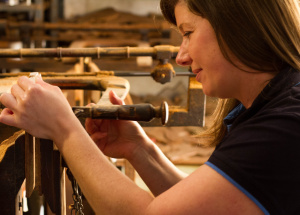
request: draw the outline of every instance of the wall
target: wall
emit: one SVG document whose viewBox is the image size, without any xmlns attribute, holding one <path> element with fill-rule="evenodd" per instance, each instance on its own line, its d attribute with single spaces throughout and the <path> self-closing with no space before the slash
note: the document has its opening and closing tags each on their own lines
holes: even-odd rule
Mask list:
<svg viewBox="0 0 300 215">
<path fill-rule="evenodd" d="M 159 0 L 64 0 L 65 16 L 65 18 L 70 18 L 78 15 L 82 15 L 91 12 L 104 8 L 111 7 L 115 9 L 116 10 L 121 11 L 128 12 L 139 15 L 146 15 L 150 13 L 160 14 L 159 4 Z"/>
</svg>

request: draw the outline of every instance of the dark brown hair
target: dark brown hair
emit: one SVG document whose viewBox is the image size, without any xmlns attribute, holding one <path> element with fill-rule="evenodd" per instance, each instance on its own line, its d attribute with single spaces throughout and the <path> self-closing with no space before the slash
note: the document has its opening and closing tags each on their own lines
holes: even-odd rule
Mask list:
<svg viewBox="0 0 300 215">
<path fill-rule="evenodd" d="M 160 4 L 162 13 L 168 22 L 176 25 L 176 21 L 174 13 L 174 8 L 179 1 L 182 1 L 186 3 L 191 12 L 207 19 L 211 24 L 215 32 L 222 52 L 225 58 L 231 62 L 228 52 L 228 48 L 242 63 L 254 69 L 261 70 L 280 71 L 285 65 L 290 65 L 295 68 L 300 69 L 300 60 L 299 56 L 300 50 L 300 28 L 298 4 L 298 0 L 229 0 L 161 0 Z"/>
<path fill-rule="evenodd" d="M 174 12 L 175 6 L 180 2 L 186 3 L 190 11 L 195 14 L 207 19 L 213 27 L 221 50 L 224 56 L 229 62 L 233 63 L 230 57 L 231 53 L 241 61 L 245 65 L 251 68 L 264 72 L 280 71 L 284 67 L 288 65 L 294 68 L 300 70 L 300 13 L 298 0 L 161 0 L 160 4 L 162 13 L 167 21 L 176 25 L 176 20 Z M 223 119 L 228 113 L 238 102 L 233 99 L 226 99 L 221 101 L 217 109 L 217 117 L 212 129 L 207 130 L 213 139 L 213 143 L 217 143 L 223 138 L 225 131 L 223 124 Z"/>
</svg>

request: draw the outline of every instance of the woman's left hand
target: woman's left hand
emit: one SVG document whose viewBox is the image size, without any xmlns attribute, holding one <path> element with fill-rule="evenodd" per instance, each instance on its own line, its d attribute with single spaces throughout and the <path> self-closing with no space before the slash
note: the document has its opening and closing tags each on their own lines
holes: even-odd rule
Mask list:
<svg viewBox="0 0 300 215">
<path fill-rule="evenodd" d="M 43 138 L 55 140 L 62 132 L 68 132 L 63 129 L 70 129 L 73 120 L 77 120 L 67 100 L 60 89 L 43 81 L 41 77 L 36 77 L 35 82 L 27 77 L 23 76 L 18 79 L 17 84 L 13 85 L 11 89 L 11 93 L 3 93 L 0 98 L 0 102 L 6 107 L 0 114 L 0 122 L 5 124 L 23 129 L 34 136 L 41 138 Z"/>
</svg>

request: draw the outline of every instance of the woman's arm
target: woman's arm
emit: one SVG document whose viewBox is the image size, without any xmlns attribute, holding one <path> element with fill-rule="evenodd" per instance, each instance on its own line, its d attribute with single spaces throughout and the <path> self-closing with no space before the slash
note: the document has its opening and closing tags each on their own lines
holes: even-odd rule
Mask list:
<svg viewBox="0 0 300 215">
<path fill-rule="evenodd" d="M 174 185 L 187 176 L 187 174 L 179 170 L 162 152 L 156 144 L 150 140 L 144 144 L 144 147 L 140 148 L 137 152 L 128 159 L 140 176 L 154 195 L 157 196 L 167 190 Z"/>
<path fill-rule="evenodd" d="M 91 136 L 91 137 L 106 156 L 117 158 L 126 158 L 130 162 L 152 192 L 156 196 L 168 189 L 186 176 L 186 174 L 182 172 L 170 162 L 153 141 L 149 138 L 141 127 L 137 122 L 128 121 L 102 120 L 97 120 L 87 119 L 85 125 L 87 131 Z M 125 103 L 112 91 L 109 93 L 110 101 L 114 104 L 121 105 Z"/>
<path fill-rule="evenodd" d="M 67 124 L 72 126 L 68 129 L 63 129 L 67 132 L 64 139 L 58 137 L 55 141 L 64 157 L 69 167 L 77 180 L 89 202 L 96 213 L 109 214 L 156 214 L 222 214 L 262 214 L 262 211 L 243 193 L 218 173 L 208 166 L 204 165 L 202 166 L 192 174 L 165 191 L 155 198 L 145 191 L 140 188 L 112 165 L 96 146 L 81 126 L 82 125 L 77 120 Z M 159 181 L 151 183 L 161 184 Z M 146 156 L 145 160 L 152 159 Z"/>
<path fill-rule="evenodd" d="M 69 122 L 72 126 L 68 129 L 64 129 L 64 132 L 69 131 L 69 134 L 64 136 L 67 138 L 56 138 L 55 143 L 62 154 L 65 160 L 81 188 L 88 201 L 96 213 L 109 214 L 142 214 L 145 209 L 149 205 L 153 198 L 150 194 L 136 186 L 133 182 L 114 166 L 93 142 L 85 131 L 80 123 L 75 120 L 73 122 Z"/>
<path fill-rule="evenodd" d="M 76 118 L 59 88 L 51 86 L 39 79 L 36 84 L 25 77 L 18 79 L 18 85 L 14 85 L 10 94 L 2 94 L 0 100 L 7 108 L 0 113 L 0 122 L 13 126 L 22 128 L 34 136 L 53 140 L 57 146 L 82 189 L 89 202 L 96 213 L 111 214 L 204 214 L 261 214 L 260 209 L 244 194 L 218 173 L 208 166 L 204 165 L 189 176 L 177 182 L 181 176 L 174 182 L 169 182 L 169 176 L 174 176 L 174 169 L 156 148 L 151 149 L 152 142 L 136 142 L 140 144 L 150 145 L 140 150 L 135 146 L 134 156 L 129 159 L 142 174 L 144 178 L 151 177 L 149 184 L 163 186 L 160 182 L 152 179 L 151 172 L 155 170 L 152 174 L 160 174 L 164 177 L 154 176 L 154 179 L 165 180 L 164 184 L 176 183 L 170 189 L 166 190 L 155 198 L 135 184 L 110 163 L 85 131 L 78 119 Z M 106 134 L 112 128 L 106 129 L 102 139 L 112 139 L 120 143 L 121 139 Z M 101 145 L 105 151 L 111 142 L 103 141 Z M 138 136 L 139 141 L 145 139 L 145 135 Z M 123 143 L 129 140 L 128 136 L 123 138 Z M 146 153 L 150 152 L 150 157 Z"/>
</svg>

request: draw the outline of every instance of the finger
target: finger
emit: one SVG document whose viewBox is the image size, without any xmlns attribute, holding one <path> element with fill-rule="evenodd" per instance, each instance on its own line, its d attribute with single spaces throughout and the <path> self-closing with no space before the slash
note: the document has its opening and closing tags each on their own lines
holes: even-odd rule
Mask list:
<svg viewBox="0 0 300 215">
<path fill-rule="evenodd" d="M 4 108 L 1 112 L 2 115 L 13 115 L 14 114 L 13 111 L 8 108 Z"/>
<path fill-rule="evenodd" d="M 25 94 L 24 90 L 18 85 L 16 84 L 12 86 L 11 89 L 11 93 L 16 99 L 18 103 L 19 101 L 24 99 L 25 98 Z"/>
<path fill-rule="evenodd" d="M 124 105 L 125 103 L 122 99 L 118 97 L 116 93 L 114 91 L 110 91 L 109 94 L 109 98 L 111 103 L 113 104 L 120 105 Z"/>
<path fill-rule="evenodd" d="M 6 109 L 3 109 L 0 115 L 0 122 L 8 125 L 16 127 L 16 125 L 15 118 L 13 112 L 8 108 L 4 108 Z"/>
<path fill-rule="evenodd" d="M 85 128 L 89 135 L 90 135 L 96 131 L 96 126 L 94 122 L 93 123 L 93 119 L 89 118 L 86 118 L 85 121 Z M 85 106 L 90 107 L 96 104 L 94 104 L 94 103 L 90 103 Z"/>
<path fill-rule="evenodd" d="M 96 104 L 94 103 L 90 103 L 85 106 L 89 107 L 94 106 Z"/>
<path fill-rule="evenodd" d="M 12 110 L 13 111 L 14 111 L 17 105 L 17 101 L 15 97 L 12 94 L 8 93 L 2 93 L 0 97 L 0 102 L 6 107 Z"/>
<path fill-rule="evenodd" d="M 96 120 L 90 119 L 92 118 L 87 118 L 85 121 L 85 128 L 88 133 L 89 134 L 91 135 L 92 134 L 99 130 L 99 128 L 95 123 Z"/>
<path fill-rule="evenodd" d="M 32 86 L 34 85 L 34 81 L 29 79 L 29 78 L 25 76 L 21 76 L 18 80 L 17 83 L 24 91 L 28 89 Z"/>
<path fill-rule="evenodd" d="M 91 135 L 91 138 L 95 141 L 93 142 L 97 142 L 108 135 L 106 132 L 102 133 L 96 132 L 98 133 L 93 133 L 95 134 Z"/>
</svg>

